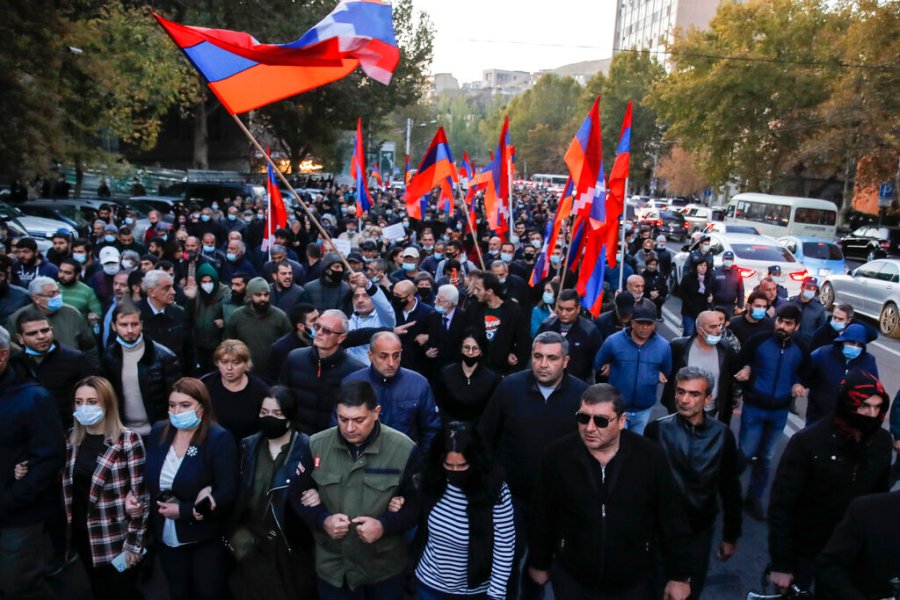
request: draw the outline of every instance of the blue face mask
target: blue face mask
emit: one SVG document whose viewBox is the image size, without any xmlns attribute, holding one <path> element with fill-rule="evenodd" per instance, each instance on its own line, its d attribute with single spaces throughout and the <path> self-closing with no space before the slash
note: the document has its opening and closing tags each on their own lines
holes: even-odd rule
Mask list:
<svg viewBox="0 0 900 600">
<path fill-rule="evenodd" d="M 235 262 L 238 258 L 236 253 L 230 252 L 229 251 L 226 255 L 227 260 L 231 262 Z"/>
<path fill-rule="evenodd" d="M 315 327 L 311 327 L 309 330 L 309 337 L 313 339 L 316 337 L 316 329 Z"/>
<path fill-rule="evenodd" d="M 93 405 L 82 405 L 76 407 L 73 414 L 74 418 L 83 426 L 88 427 L 98 424 L 104 419 L 104 410 L 101 406 Z"/>
<path fill-rule="evenodd" d="M 210 246 L 204 245 L 203 248 L 203 252 L 206 253 L 211 254 L 215 252 L 215 246 Z"/>
<path fill-rule="evenodd" d="M 551 264 L 555 266 L 560 264 L 561 260 L 561 257 L 554 255 L 550 255 L 550 260 Z"/>
<path fill-rule="evenodd" d="M 722 335 L 705 335 L 705 340 L 708 345 L 713 346 L 717 345 L 721 341 Z"/>
<path fill-rule="evenodd" d="M 443 253 L 438 252 L 434 252 L 433 257 L 434 255 L 435 260 L 441 260 L 443 257 Z"/>
<path fill-rule="evenodd" d="M 812 300 L 815 296 L 815 290 L 812 290 L 806 289 L 802 291 L 802 297 L 807 300 Z"/>
<path fill-rule="evenodd" d="M 215 203 L 212 203 L 210 209 L 211 207 L 211 210 L 215 211 L 219 210 L 219 205 Z"/>
<path fill-rule="evenodd" d="M 228 216 L 227 214 L 227 219 L 230 221 L 236 221 L 237 217 L 235 214 L 229 214 Z"/>
<path fill-rule="evenodd" d="M 112 243 L 116 241 L 116 237 L 113 235 L 105 235 L 103 240 L 107 243 Z"/>
<path fill-rule="evenodd" d="M 542 301 L 547 305 L 552 305 L 554 300 L 554 296 L 552 293 L 548 292 L 544 292 L 542 295 Z"/>
<path fill-rule="evenodd" d="M 411 272 L 416 270 L 417 266 L 415 263 L 403 263 L 402 267 L 404 271 Z"/>
<path fill-rule="evenodd" d="M 848 344 L 843 344 L 842 351 L 843 356 L 848 360 L 852 360 L 860 356 L 862 352 L 862 347 L 852 346 Z"/>
<path fill-rule="evenodd" d="M 55 296 L 47 299 L 47 309 L 52 312 L 56 312 L 62 308 L 64 303 L 63 299 L 61 295 Z"/>
<path fill-rule="evenodd" d="M 829 322 L 834 331 L 840 332 L 841 331 L 846 328 L 847 323 L 842 321 L 843 322 L 837 322 L 833 319 L 832 318 Z"/>
<path fill-rule="evenodd" d="M 190 430 L 196 428 L 201 423 L 201 419 L 197 417 L 195 408 L 190 410 L 176 414 L 169 413 L 169 420 L 172 426 L 180 430 Z"/>
<path fill-rule="evenodd" d="M 434 308 L 437 313 L 441 315 L 445 315 L 448 312 L 446 308 L 438 304 L 435 304 Z"/>
<path fill-rule="evenodd" d="M 423 245 L 423 250 L 430 252 L 433 250 L 434 246 L 435 245 Z"/>
<path fill-rule="evenodd" d="M 54 343 L 48 350 L 44 352 L 40 352 L 26 346 L 25 349 L 25 353 L 30 356 L 44 356 L 55 350 L 56 346 Z"/>
<path fill-rule="evenodd" d="M 753 307 L 751 310 L 751 315 L 753 319 L 760 320 L 764 318 L 766 314 L 766 308 L 762 307 Z"/>
<path fill-rule="evenodd" d="M 125 348 L 130 349 L 134 348 L 139 345 L 142 341 L 142 335 L 133 342 L 128 342 L 121 337 L 122 336 L 117 336 L 116 340 L 119 344 Z"/>
<path fill-rule="evenodd" d="M 204 222 L 209 222 L 211 218 L 210 215 L 205 214 L 201 214 L 200 219 Z"/>
<path fill-rule="evenodd" d="M 126 217 L 123 222 L 127 225 L 131 225 L 134 223 L 134 219 L 130 217 Z"/>
<path fill-rule="evenodd" d="M 73 253 L 72 256 L 73 259 L 82 264 L 86 263 L 86 258 L 87 258 L 85 253 Z"/>
<path fill-rule="evenodd" d="M 501 253 L 500 256 L 501 260 L 505 262 L 511 262 L 514 258 L 512 254 L 506 253 Z"/>
</svg>

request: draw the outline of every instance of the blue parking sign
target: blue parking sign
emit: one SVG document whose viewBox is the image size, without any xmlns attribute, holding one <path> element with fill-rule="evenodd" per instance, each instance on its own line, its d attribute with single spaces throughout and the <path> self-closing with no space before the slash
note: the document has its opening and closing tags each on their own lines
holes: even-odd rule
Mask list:
<svg viewBox="0 0 900 600">
<path fill-rule="evenodd" d="M 879 191 L 879 199 L 888 200 L 895 198 L 895 187 L 894 183 L 890 182 L 885 182 L 880 184 Z"/>
</svg>

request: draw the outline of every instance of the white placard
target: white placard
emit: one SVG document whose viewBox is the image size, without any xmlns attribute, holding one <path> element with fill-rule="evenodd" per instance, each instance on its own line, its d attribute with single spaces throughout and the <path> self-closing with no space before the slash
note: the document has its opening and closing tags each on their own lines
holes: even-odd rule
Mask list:
<svg viewBox="0 0 900 600">
<path fill-rule="evenodd" d="M 397 223 L 388 226 L 382 229 L 382 234 L 385 240 L 392 241 L 403 239 L 406 235 L 405 229 L 401 223 Z"/>
<path fill-rule="evenodd" d="M 332 242 L 335 248 L 342 256 L 346 257 L 350 254 L 351 250 L 351 244 L 350 240 L 334 238 L 332 238 Z"/>
</svg>

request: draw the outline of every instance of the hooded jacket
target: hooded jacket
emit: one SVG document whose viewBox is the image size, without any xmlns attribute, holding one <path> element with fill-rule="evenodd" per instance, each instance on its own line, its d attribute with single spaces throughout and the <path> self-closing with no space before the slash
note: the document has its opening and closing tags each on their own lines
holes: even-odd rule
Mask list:
<svg viewBox="0 0 900 600">
<path fill-rule="evenodd" d="M 878 377 L 878 369 L 875 357 L 867 352 L 868 335 L 864 327 L 858 324 L 850 324 L 843 334 L 837 337 L 831 345 L 818 348 L 811 355 L 808 369 L 804 370 L 804 385 L 810 389 L 806 420 L 807 426 L 834 413 L 841 382 L 850 370 L 856 368 L 861 369 Z M 842 353 L 843 345 L 847 340 L 863 344 L 863 351 L 859 356 L 851 360 L 846 359 Z"/>
<path fill-rule="evenodd" d="M 322 260 L 322 272 L 318 279 L 311 281 L 304 286 L 309 298 L 310 303 L 321 313 L 329 309 L 343 309 L 350 292 L 349 284 L 342 279 L 336 282 L 330 281 L 327 275 L 329 268 L 333 265 L 341 262 L 340 257 L 337 253 L 328 252 Z"/>
<path fill-rule="evenodd" d="M 223 303 L 230 299 L 230 289 L 226 286 L 221 284 L 218 273 L 214 267 L 209 262 L 203 262 L 197 267 L 196 276 L 198 286 L 196 296 L 188 302 L 187 307 L 188 318 L 192 325 L 193 344 L 199 349 L 214 350 L 222 340 L 222 328 L 216 326 L 215 321 L 220 319 L 224 320 Z M 201 278 L 205 276 L 210 276 L 214 285 L 212 293 L 207 294 L 199 287 Z"/>
</svg>

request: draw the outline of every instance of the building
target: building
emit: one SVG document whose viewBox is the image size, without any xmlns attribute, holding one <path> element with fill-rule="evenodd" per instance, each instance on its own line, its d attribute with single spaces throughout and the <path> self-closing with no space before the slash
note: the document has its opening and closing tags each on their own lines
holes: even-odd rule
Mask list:
<svg viewBox="0 0 900 600">
<path fill-rule="evenodd" d="M 655 53 L 661 62 L 665 62 L 662 55 L 666 49 L 666 45 L 672 42 L 675 28 L 686 29 L 692 28 L 705 29 L 715 14 L 721 0 L 618 0 L 615 29 L 613 53 L 631 49 L 646 50 Z"/>
<path fill-rule="evenodd" d="M 525 89 L 531 85 L 531 73 L 523 71 L 513 71 L 498 69 L 491 69 L 489 70 L 484 70 L 482 76 L 483 88 L 512 93 L 516 93 Z"/>
<path fill-rule="evenodd" d="M 460 88 L 459 82 L 456 77 L 449 73 L 438 73 L 433 76 L 433 90 L 435 94 L 440 94 L 446 92 L 454 92 L 459 90 Z"/>
<path fill-rule="evenodd" d="M 555 68 L 541 71 L 533 75 L 533 84 L 544 74 L 549 73 L 556 75 L 562 78 L 567 77 L 571 77 L 583 87 L 598 73 L 602 73 L 608 75 L 611 59 L 606 58 L 602 59 L 572 63 Z"/>
</svg>

